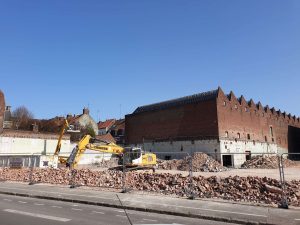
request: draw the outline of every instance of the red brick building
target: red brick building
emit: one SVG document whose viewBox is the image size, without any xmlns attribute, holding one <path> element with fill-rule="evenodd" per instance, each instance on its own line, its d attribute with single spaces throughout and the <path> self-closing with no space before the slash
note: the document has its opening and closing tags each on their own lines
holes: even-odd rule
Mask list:
<svg viewBox="0 0 300 225">
<path fill-rule="evenodd" d="M 5 100 L 3 92 L 0 90 L 0 133 L 2 132 L 3 128 L 4 113 L 5 111 Z"/>
<path fill-rule="evenodd" d="M 243 153 L 247 152 L 256 153 L 266 152 L 271 153 L 294 152 L 300 151 L 299 136 L 300 138 L 300 120 L 296 117 L 267 106 L 263 107 L 260 102 L 256 103 L 252 100 L 246 101 L 243 96 L 236 98 L 232 91 L 226 96 L 220 87 L 216 90 L 197 94 L 167 101 L 139 107 L 131 114 L 126 116 L 126 143 L 132 145 L 143 145 L 146 150 L 170 152 L 199 151 L 206 152 L 212 154 L 218 152 L 219 160 L 238 167 L 245 159 L 245 155 L 239 155 L 231 156 L 230 153 Z M 171 154 L 165 158 L 172 158 Z"/>
</svg>

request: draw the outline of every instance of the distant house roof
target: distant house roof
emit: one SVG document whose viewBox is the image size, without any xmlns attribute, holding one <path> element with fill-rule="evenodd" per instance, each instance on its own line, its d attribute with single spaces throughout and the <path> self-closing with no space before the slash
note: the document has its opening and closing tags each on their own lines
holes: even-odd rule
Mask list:
<svg viewBox="0 0 300 225">
<path fill-rule="evenodd" d="M 113 136 L 109 133 L 102 135 L 98 135 L 97 134 L 96 139 L 103 140 L 109 142 L 117 143 L 116 142 L 116 141 Z"/>
<path fill-rule="evenodd" d="M 207 91 L 209 92 L 204 92 L 192 95 L 179 98 L 161 102 L 143 106 L 137 108 L 133 113 L 134 114 L 151 111 L 158 110 L 166 109 L 171 107 L 183 105 L 193 103 L 209 100 L 217 98 L 218 94 L 218 88 L 217 90 Z"/>
<path fill-rule="evenodd" d="M 98 124 L 98 129 L 102 129 L 109 128 L 114 125 L 114 124 L 116 120 L 114 119 L 110 119 L 105 121 L 100 121 Z"/>
<path fill-rule="evenodd" d="M 119 119 L 121 120 L 117 120 L 114 124 L 114 125 L 112 129 L 115 130 L 123 129 L 124 131 L 125 127 L 125 119 Z"/>
</svg>

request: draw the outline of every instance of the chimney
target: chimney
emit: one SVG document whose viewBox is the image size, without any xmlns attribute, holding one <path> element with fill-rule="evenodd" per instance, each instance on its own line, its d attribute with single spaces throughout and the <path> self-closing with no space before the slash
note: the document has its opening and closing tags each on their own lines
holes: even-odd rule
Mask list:
<svg viewBox="0 0 300 225">
<path fill-rule="evenodd" d="M 88 108 L 84 108 L 83 110 L 83 114 L 85 114 L 89 115 L 89 109 Z"/>
<path fill-rule="evenodd" d="M 32 123 L 32 130 L 34 133 L 38 133 L 38 126 L 35 122 L 33 125 Z"/>
<path fill-rule="evenodd" d="M 67 115 L 67 119 L 68 119 L 72 118 L 72 114 L 70 113 L 68 114 Z"/>
</svg>

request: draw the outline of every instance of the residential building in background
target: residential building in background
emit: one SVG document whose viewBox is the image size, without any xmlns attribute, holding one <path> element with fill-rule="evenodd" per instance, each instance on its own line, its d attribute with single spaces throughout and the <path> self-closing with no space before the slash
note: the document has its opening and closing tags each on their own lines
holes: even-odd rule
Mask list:
<svg viewBox="0 0 300 225">
<path fill-rule="evenodd" d="M 116 120 L 114 119 L 109 119 L 105 121 L 99 121 L 98 124 L 98 135 L 103 135 L 109 133 L 110 130 L 113 125 L 115 124 Z"/>
</svg>

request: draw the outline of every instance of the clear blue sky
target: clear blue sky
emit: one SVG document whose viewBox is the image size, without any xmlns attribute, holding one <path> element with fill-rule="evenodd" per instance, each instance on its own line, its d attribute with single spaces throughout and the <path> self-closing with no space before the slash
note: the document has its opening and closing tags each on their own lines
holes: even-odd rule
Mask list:
<svg viewBox="0 0 300 225">
<path fill-rule="evenodd" d="M 248 99 L 253 98 L 255 102 L 260 101 L 276 108 L 300 116 L 300 1 L 252 0 L 245 1 L 237 0 L 202 0 L 147 0 L 123 1 L 77 0 L 68 1 L 58 0 L 38 1 L 10 0 L 0 2 L 0 87 L 5 93 L 7 103 L 15 107 L 21 105 L 27 106 L 37 118 L 48 118 L 69 113 L 79 114 L 84 106 L 89 106 L 92 114 L 96 119 L 119 118 L 121 104 L 121 116 L 132 112 L 138 106 L 222 87 L 225 92 L 234 91 L 237 96 L 243 94 Z"/>
</svg>

